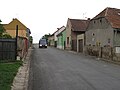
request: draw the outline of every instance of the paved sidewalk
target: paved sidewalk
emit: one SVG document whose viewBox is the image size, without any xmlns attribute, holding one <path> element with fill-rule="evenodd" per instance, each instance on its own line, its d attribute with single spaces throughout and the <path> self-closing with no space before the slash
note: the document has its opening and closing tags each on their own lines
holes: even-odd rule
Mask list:
<svg viewBox="0 0 120 90">
<path fill-rule="evenodd" d="M 29 72 L 30 62 L 30 58 L 32 50 L 32 49 L 31 47 L 28 51 L 27 56 L 26 56 L 24 60 L 23 58 L 23 66 L 20 67 L 17 74 L 14 79 L 13 82 L 13 86 L 10 87 L 12 87 L 11 90 L 27 90 L 28 88 Z"/>
</svg>

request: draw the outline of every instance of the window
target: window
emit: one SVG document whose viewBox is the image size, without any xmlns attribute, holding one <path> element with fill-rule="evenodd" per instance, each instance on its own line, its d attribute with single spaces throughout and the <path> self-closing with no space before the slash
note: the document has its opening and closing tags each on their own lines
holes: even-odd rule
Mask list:
<svg viewBox="0 0 120 90">
<path fill-rule="evenodd" d="M 92 33 L 92 37 L 93 36 L 96 34 Z"/>
<path fill-rule="evenodd" d="M 100 19 L 100 23 L 102 23 L 102 19 Z"/>
<path fill-rule="evenodd" d="M 69 44 L 69 37 L 67 37 L 67 44 Z"/>
</svg>

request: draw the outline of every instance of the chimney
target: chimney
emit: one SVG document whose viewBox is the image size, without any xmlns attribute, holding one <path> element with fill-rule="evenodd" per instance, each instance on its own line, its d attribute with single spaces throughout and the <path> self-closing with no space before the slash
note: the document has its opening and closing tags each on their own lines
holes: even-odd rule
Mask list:
<svg viewBox="0 0 120 90">
<path fill-rule="evenodd" d="M 89 20 L 90 20 L 90 18 L 86 19 Z"/>
<path fill-rule="evenodd" d="M 18 18 L 13 18 L 13 20 L 14 20 Z"/>
</svg>

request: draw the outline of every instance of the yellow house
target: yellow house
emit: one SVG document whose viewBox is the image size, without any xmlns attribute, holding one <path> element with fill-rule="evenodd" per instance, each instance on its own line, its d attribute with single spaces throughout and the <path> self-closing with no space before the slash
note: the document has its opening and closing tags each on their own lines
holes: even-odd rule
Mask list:
<svg viewBox="0 0 120 90">
<path fill-rule="evenodd" d="M 28 33 L 29 35 L 28 28 L 26 26 L 17 19 L 16 18 L 14 19 L 8 24 L 4 24 L 3 26 L 8 34 L 10 34 L 14 39 L 16 36 L 16 25 L 18 25 L 18 36 L 23 37 L 28 39 Z"/>
</svg>

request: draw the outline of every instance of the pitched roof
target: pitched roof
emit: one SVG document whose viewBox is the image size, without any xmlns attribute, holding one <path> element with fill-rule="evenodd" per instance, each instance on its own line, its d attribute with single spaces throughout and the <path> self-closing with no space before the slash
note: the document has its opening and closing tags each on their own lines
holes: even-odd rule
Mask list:
<svg viewBox="0 0 120 90">
<path fill-rule="evenodd" d="M 72 32 L 73 31 L 86 31 L 87 25 L 88 27 L 89 20 L 76 19 L 69 19 L 71 23 Z"/>
<path fill-rule="evenodd" d="M 3 24 L 4 28 L 10 30 L 15 30 L 16 29 L 16 25 L 18 25 L 18 29 L 25 30 L 27 29 L 27 27 L 17 19 L 16 18 L 14 19 L 8 24 Z"/>
<path fill-rule="evenodd" d="M 61 29 L 65 29 L 67 27 L 63 26 L 59 28 L 57 28 L 57 30 L 52 34 L 54 34 L 60 30 Z"/>
<path fill-rule="evenodd" d="M 67 27 L 63 26 L 64 29 L 57 35 L 57 37 L 62 35 L 62 33 L 67 29 L 65 28 Z"/>
<path fill-rule="evenodd" d="M 106 8 L 96 16 L 92 19 L 96 19 L 104 17 L 108 20 L 113 28 L 120 28 L 120 9 L 112 8 L 108 7 Z"/>
</svg>

